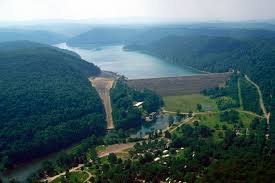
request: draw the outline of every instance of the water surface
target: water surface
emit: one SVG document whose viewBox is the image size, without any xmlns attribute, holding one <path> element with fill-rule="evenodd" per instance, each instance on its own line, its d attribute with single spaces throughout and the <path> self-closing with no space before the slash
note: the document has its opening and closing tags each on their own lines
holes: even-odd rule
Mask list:
<svg viewBox="0 0 275 183">
<path fill-rule="evenodd" d="M 81 47 L 74 47 L 68 46 L 65 42 L 60 44 L 56 45 L 57 47 L 73 51 L 79 54 L 81 58 L 87 61 L 95 64 L 103 70 L 112 71 L 125 76 L 130 79 L 155 78 L 161 77 L 180 76 L 188 76 L 198 74 L 200 73 L 187 67 L 183 68 L 167 62 L 161 59 L 145 54 L 139 52 L 131 51 L 126 51 L 123 49 L 123 45 L 100 46 L 94 45 L 87 47 L 79 48 Z"/>
</svg>

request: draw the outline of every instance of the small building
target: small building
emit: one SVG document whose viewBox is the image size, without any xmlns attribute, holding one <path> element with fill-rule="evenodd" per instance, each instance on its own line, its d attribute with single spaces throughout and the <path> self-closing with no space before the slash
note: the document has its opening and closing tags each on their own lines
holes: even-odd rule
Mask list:
<svg viewBox="0 0 275 183">
<path fill-rule="evenodd" d="M 142 107 L 143 102 L 138 102 L 133 105 L 133 106 L 138 108 Z"/>
<path fill-rule="evenodd" d="M 159 161 L 161 159 L 158 157 L 153 160 L 155 161 Z"/>
<path fill-rule="evenodd" d="M 170 156 L 169 154 L 165 154 L 167 155 L 163 155 L 162 158 L 166 158 Z"/>
</svg>

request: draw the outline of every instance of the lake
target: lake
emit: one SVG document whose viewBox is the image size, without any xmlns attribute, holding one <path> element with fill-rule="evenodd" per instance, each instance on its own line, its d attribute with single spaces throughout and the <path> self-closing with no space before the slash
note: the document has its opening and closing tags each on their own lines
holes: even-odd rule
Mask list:
<svg viewBox="0 0 275 183">
<path fill-rule="evenodd" d="M 146 136 L 149 133 L 156 130 L 166 130 L 169 126 L 169 116 L 167 115 L 159 115 L 155 121 L 156 122 L 147 122 L 143 123 L 139 129 L 135 132 L 134 132 L 129 136 L 132 138 L 142 138 Z M 173 115 L 173 124 L 177 124 L 178 122 L 175 115 L 174 117 Z"/>
<path fill-rule="evenodd" d="M 79 54 L 81 58 L 87 61 L 95 64 L 103 70 L 112 71 L 125 76 L 130 79 L 156 78 L 160 77 L 183 76 L 188 76 L 193 75 L 201 73 L 187 67 L 183 68 L 167 62 L 161 59 L 145 54 L 139 52 L 131 51 L 126 51 L 123 49 L 123 45 L 99 46 L 95 45 L 91 45 L 88 47 L 83 48 L 77 47 L 72 47 L 64 43 L 60 43 L 62 44 L 54 45 L 60 48 L 70 50 L 75 52 Z"/>
</svg>

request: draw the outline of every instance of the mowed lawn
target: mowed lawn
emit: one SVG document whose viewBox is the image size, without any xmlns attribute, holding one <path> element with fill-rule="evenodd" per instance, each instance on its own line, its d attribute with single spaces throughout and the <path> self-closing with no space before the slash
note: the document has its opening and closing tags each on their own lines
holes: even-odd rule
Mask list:
<svg viewBox="0 0 275 183">
<path fill-rule="evenodd" d="M 165 103 L 164 109 L 168 111 L 172 111 L 176 112 L 177 111 L 184 112 L 188 112 L 193 111 L 198 112 L 197 107 L 198 104 L 201 104 L 203 109 L 203 111 L 217 111 L 218 109 L 216 104 L 214 100 L 207 96 L 202 95 L 198 94 L 194 94 L 192 95 L 172 96 L 168 96 L 164 97 L 164 105 Z"/>
</svg>

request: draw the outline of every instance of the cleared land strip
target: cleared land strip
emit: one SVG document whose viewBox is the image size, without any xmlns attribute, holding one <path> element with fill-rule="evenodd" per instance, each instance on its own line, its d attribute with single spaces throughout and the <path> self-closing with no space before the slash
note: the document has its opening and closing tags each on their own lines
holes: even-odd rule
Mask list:
<svg viewBox="0 0 275 183">
<path fill-rule="evenodd" d="M 112 88 L 114 81 L 114 79 L 113 78 L 97 77 L 95 78 L 90 78 L 90 80 L 92 84 L 96 89 L 100 96 L 103 102 L 106 114 L 107 125 L 107 129 L 114 129 L 114 125 L 112 115 L 112 109 L 110 95 L 110 89 Z"/>
<path fill-rule="evenodd" d="M 229 79 L 232 73 L 216 73 L 212 74 L 204 74 L 191 76 L 171 77 L 158 78 L 142 79 L 128 80 L 127 82 L 129 86 L 139 90 L 142 90 L 146 88 L 154 91 L 160 95 L 163 96 L 171 96 L 182 95 L 197 94 L 203 91 L 203 90 L 216 87 L 225 82 Z"/>
</svg>

